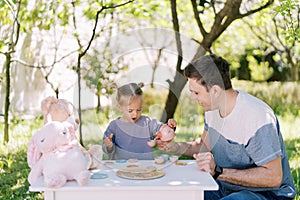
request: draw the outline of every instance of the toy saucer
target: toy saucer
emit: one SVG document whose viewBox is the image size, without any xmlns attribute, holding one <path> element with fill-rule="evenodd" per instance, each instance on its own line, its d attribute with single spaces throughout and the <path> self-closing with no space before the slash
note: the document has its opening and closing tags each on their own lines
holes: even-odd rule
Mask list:
<svg viewBox="0 0 300 200">
<path fill-rule="evenodd" d="M 114 162 L 119 163 L 126 163 L 128 161 L 124 159 L 119 159 L 121 160 L 117 160 Z"/>
<path fill-rule="evenodd" d="M 93 173 L 90 178 L 93 179 L 103 179 L 108 178 L 108 175 L 104 173 L 95 172 L 97 173 Z"/>
</svg>

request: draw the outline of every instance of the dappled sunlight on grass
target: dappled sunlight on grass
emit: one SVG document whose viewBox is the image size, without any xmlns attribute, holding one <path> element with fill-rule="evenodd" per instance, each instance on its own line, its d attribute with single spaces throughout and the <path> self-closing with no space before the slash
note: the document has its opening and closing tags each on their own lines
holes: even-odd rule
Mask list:
<svg viewBox="0 0 300 200">
<path fill-rule="evenodd" d="M 300 115 L 297 117 L 293 117 L 292 115 L 288 115 L 283 117 L 281 116 L 279 116 L 278 119 L 280 123 L 281 127 L 281 131 L 284 139 L 288 139 L 299 138 L 300 136 Z"/>
<path fill-rule="evenodd" d="M 28 192 L 29 185 L 27 177 L 30 170 L 27 164 L 26 154 L 28 142 L 37 129 L 43 126 L 43 119 L 31 120 L 22 120 L 14 119 L 10 126 L 10 142 L 3 146 L 3 138 L 0 138 L 0 198 L 5 200 L 14 199 L 39 200 L 43 199 L 43 193 Z M 268 83 L 263 83 L 263 88 L 257 87 L 257 83 L 247 82 L 240 82 L 238 87 L 261 97 L 274 107 L 278 116 L 278 119 L 281 125 L 281 129 L 286 146 L 292 173 L 298 193 L 296 200 L 300 200 L 300 115 L 300 101 L 298 85 L 287 83 L 281 85 L 277 83 L 270 84 Z M 179 102 L 180 103 L 174 117 L 178 124 L 175 141 L 190 141 L 201 134 L 203 130 L 203 112 L 197 104 L 197 102 L 191 101 L 187 94 L 183 94 Z M 102 136 L 110 120 L 120 115 L 113 109 L 111 110 L 104 110 L 98 113 L 94 110 L 88 110 L 83 112 L 82 119 L 83 142 L 86 147 L 90 144 L 102 144 Z M 158 102 L 158 100 L 166 99 L 159 95 L 165 95 L 158 92 L 155 96 L 155 102 L 151 103 L 151 99 L 147 99 L 147 103 L 151 105 L 164 105 L 164 102 Z M 144 114 L 152 113 L 146 109 Z M 3 124 L 0 124 L 0 130 L 3 130 Z M 284 91 L 277 92 L 279 89 Z M 149 95 L 149 98 L 153 96 Z"/>
<path fill-rule="evenodd" d="M 12 153 L 4 154 L 0 154 L 2 160 L 11 160 L 10 165 L 4 165 L 1 169 L 0 180 L 1 190 L 0 195 L 0 199 L 42 199 L 40 193 L 32 193 L 28 191 L 29 185 L 27 178 L 29 171 L 29 167 L 27 166 L 26 151 L 26 146 L 19 148 Z"/>
<path fill-rule="evenodd" d="M 3 139 L 1 136 L 0 141 L 0 147 L 1 145 L 0 152 L 2 154 L 6 154 L 10 153 L 12 154 L 16 151 L 17 151 L 21 148 L 27 148 L 27 147 L 29 140 L 34 133 L 41 127 L 42 127 L 42 120 L 38 119 L 39 120 L 31 120 L 25 121 L 23 120 L 17 121 L 11 125 L 10 124 L 10 129 L 14 131 L 10 131 L 9 140 L 9 142 L 5 145 L 3 145 Z M 2 126 L 1 129 L 3 128 Z"/>
<path fill-rule="evenodd" d="M 298 137 L 293 139 L 286 139 L 285 141 L 287 153 L 289 158 L 289 162 L 293 178 L 294 178 L 294 181 L 296 188 L 298 196 L 294 199 L 299 200 L 300 198 L 300 158 L 300 137 L 298 134 Z"/>
<path fill-rule="evenodd" d="M 248 81 L 237 81 L 233 81 L 233 85 L 236 89 L 240 89 L 245 91 L 263 100 L 274 109 L 277 115 L 283 115 L 287 113 L 287 112 L 291 112 L 295 117 L 296 115 L 300 116 L 300 89 L 299 91 L 300 83 L 298 82 L 259 82 L 259 83 Z"/>
</svg>

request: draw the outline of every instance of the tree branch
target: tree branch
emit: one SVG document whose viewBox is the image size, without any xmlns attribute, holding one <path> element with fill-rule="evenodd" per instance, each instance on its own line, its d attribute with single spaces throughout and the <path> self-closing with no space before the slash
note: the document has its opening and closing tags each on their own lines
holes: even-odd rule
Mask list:
<svg viewBox="0 0 300 200">
<path fill-rule="evenodd" d="M 242 18 L 250 15 L 260 11 L 266 8 L 271 5 L 274 1 L 275 0 L 268 0 L 268 2 L 267 2 L 263 5 L 260 7 L 256 9 L 251 10 L 243 14 L 239 14 L 238 18 Z"/>
<path fill-rule="evenodd" d="M 273 18 L 272 20 L 274 24 L 275 31 L 276 37 L 277 38 L 279 42 L 282 46 L 284 49 L 288 49 L 289 48 L 285 46 L 283 41 L 281 39 L 279 35 L 279 32 L 277 27 L 277 23 L 275 19 Z M 262 41 L 264 41 L 263 39 Z M 273 46 L 275 46 L 274 44 Z"/>
<path fill-rule="evenodd" d="M 194 17 L 197 23 L 199 29 L 203 37 L 205 37 L 207 34 L 206 30 L 204 28 L 201 20 L 199 16 L 199 13 L 198 13 L 196 0 L 191 0 L 192 5 L 194 14 Z"/>
<path fill-rule="evenodd" d="M 73 16 L 72 17 L 74 29 L 76 30 L 77 33 L 77 26 L 75 12 L 75 7 L 76 9 L 75 3 L 77 2 L 73 1 L 71 3 L 73 7 Z M 82 48 L 82 47 L 81 43 L 77 34 L 76 33 L 75 37 L 77 41 L 79 48 L 80 51 Z"/>
<path fill-rule="evenodd" d="M 52 64 L 48 65 L 35 65 L 27 63 L 25 61 L 15 58 L 16 59 L 11 59 L 11 62 L 16 62 L 21 64 L 27 67 L 41 69 L 49 68 L 54 66 L 56 64 L 62 61 L 67 57 L 74 53 L 78 52 L 78 50 L 74 50 L 63 56 L 59 59 L 53 62 Z M 7 53 L 2 53 L 5 54 Z"/>
<path fill-rule="evenodd" d="M 216 15 L 215 1 L 216 0 L 211 0 L 211 2 L 210 3 L 214 13 Z"/>
<path fill-rule="evenodd" d="M 22 2 L 22 0 L 20 0 L 18 6 L 17 12 L 15 20 L 16 20 L 16 24 L 17 28 L 16 33 L 17 33 L 16 36 L 14 43 L 17 44 L 19 39 L 19 34 L 20 36 L 19 32 L 20 34 L 20 23 L 18 19 L 19 14 Z"/>
<path fill-rule="evenodd" d="M 245 17 L 261 10 L 266 8 L 273 3 L 274 0 L 270 0 L 266 3 L 260 7 L 256 9 L 254 9 L 244 14 L 241 14 L 239 10 L 242 3 L 242 0 L 227 0 L 223 8 L 219 11 L 215 17 L 215 20 L 209 33 L 205 36 L 208 36 L 203 40 L 202 45 L 207 49 L 209 48 L 213 41 L 215 41 L 226 29 L 234 20 Z"/>
<path fill-rule="evenodd" d="M 121 4 L 108 6 L 104 6 L 99 10 L 97 12 L 95 19 L 95 23 L 93 28 L 92 35 L 86 48 L 82 53 L 80 53 L 79 57 L 80 57 L 84 56 L 90 47 L 93 40 L 95 36 L 96 32 L 96 30 L 99 18 L 100 13 L 104 10 L 108 9 L 112 9 L 120 7 L 130 3 L 134 1 L 135 0 L 130 0 L 126 2 Z"/>
<path fill-rule="evenodd" d="M 276 51 L 281 52 L 285 51 L 281 49 L 279 49 L 275 44 L 273 40 L 272 42 L 272 38 L 266 36 L 268 36 L 268 34 L 266 33 L 264 33 L 264 31 L 258 27 L 256 26 L 255 26 L 253 27 L 248 21 L 244 20 L 242 21 L 249 27 L 251 31 L 255 36 L 256 37 L 261 41 L 273 47 Z M 259 31 L 254 30 L 254 27 L 258 30 Z M 262 37 L 264 36 L 267 37 L 267 38 Z M 267 31 L 266 29 L 265 31 Z"/>
<path fill-rule="evenodd" d="M 171 5 L 171 11 L 172 17 L 173 27 L 175 31 L 175 35 L 177 50 L 178 54 L 177 58 L 176 71 L 181 72 L 181 67 L 183 56 L 182 45 L 180 37 L 180 31 L 178 19 L 177 9 L 177 5 L 176 0 L 172 0 L 170 1 Z"/>
</svg>

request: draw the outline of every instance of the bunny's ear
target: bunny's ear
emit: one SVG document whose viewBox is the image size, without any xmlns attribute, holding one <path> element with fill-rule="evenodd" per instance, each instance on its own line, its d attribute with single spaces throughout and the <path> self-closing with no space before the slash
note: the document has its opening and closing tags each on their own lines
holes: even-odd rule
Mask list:
<svg viewBox="0 0 300 200">
<path fill-rule="evenodd" d="M 41 106 L 41 108 L 44 113 L 46 112 L 48 113 L 51 106 L 51 105 L 56 103 L 57 102 L 57 98 L 56 98 L 52 96 L 48 96 L 50 97 L 46 97 L 43 101 L 42 99 Z"/>
<path fill-rule="evenodd" d="M 80 121 L 78 120 L 80 119 L 73 117 L 75 116 L 71 116 L 67 118 L 66 122 L 68 122 L 73 125 L 74 130 L 72 131 L 76 131 L 78 129 Z"/>
<path fill-rule="evenodd" d="M 70 112 L 71 111 L 72 111 L 66 121 L 67 121 L 73 124 L 76 132 L 76 130 L 77 130 L 80 124 L 79 115 L 77 110 L 73 104 L 69 102 L 68 103 Z"/>
<path fill-rule="evenodd" d="M 49 113 L 51 105 L 57 103 L 58 100 L 54 97 L 52 96 L 50 96 L 46 98 L 41 102 L 41 108 L 43 113 L 44 119 L 44 123 L 46 124 L 47 122 L 52 121 L 52 119 L 50 120 L 48 118 Z"/>
<path fill-rule="evenodd" d="M 72 140 L 76 139 L 74 123 L 68 121 L 64 121 L 66 122 L 63 122 L 66 128 L 68 129 L 71 136 L 71 140 Z M 68 120 L 70 120 L 69 117 Z"/>
<path fill-rule="evenodd" d="M 51 114 L 49 113 L 45 115 L 44 118 L 44 124 L 46 124 L 53 121 L 52 118 Z"/>
<path fill-rule="evenodd" d="M 42 153 L 38 150 L 37 143 L 37 137 L 36 135 L 38 132 L 34 134 L 30 141 L 28 145 L 27 154 L 27 162 L 29 167 L 32 168 L 40 159 L 42 155 Z"/>
</svg>

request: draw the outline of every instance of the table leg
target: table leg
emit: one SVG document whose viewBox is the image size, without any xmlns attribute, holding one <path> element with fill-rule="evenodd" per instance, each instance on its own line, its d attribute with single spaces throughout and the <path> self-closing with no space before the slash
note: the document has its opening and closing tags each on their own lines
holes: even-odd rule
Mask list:
<svg viewBox="0 0 300 200">
<path fill-rule="evenodd" d="M 204 191 L 195 191 L 192 193 L 194 193 L 193 197 L 194 195 L 193 199 L 196 200 L 204 200 Z"/>
<path fill-rule="evenodd" d="M 44 200 L 55 200 L 55 192 L 53 191 L 45 191 L 44 194 Z"/>
</svg>

